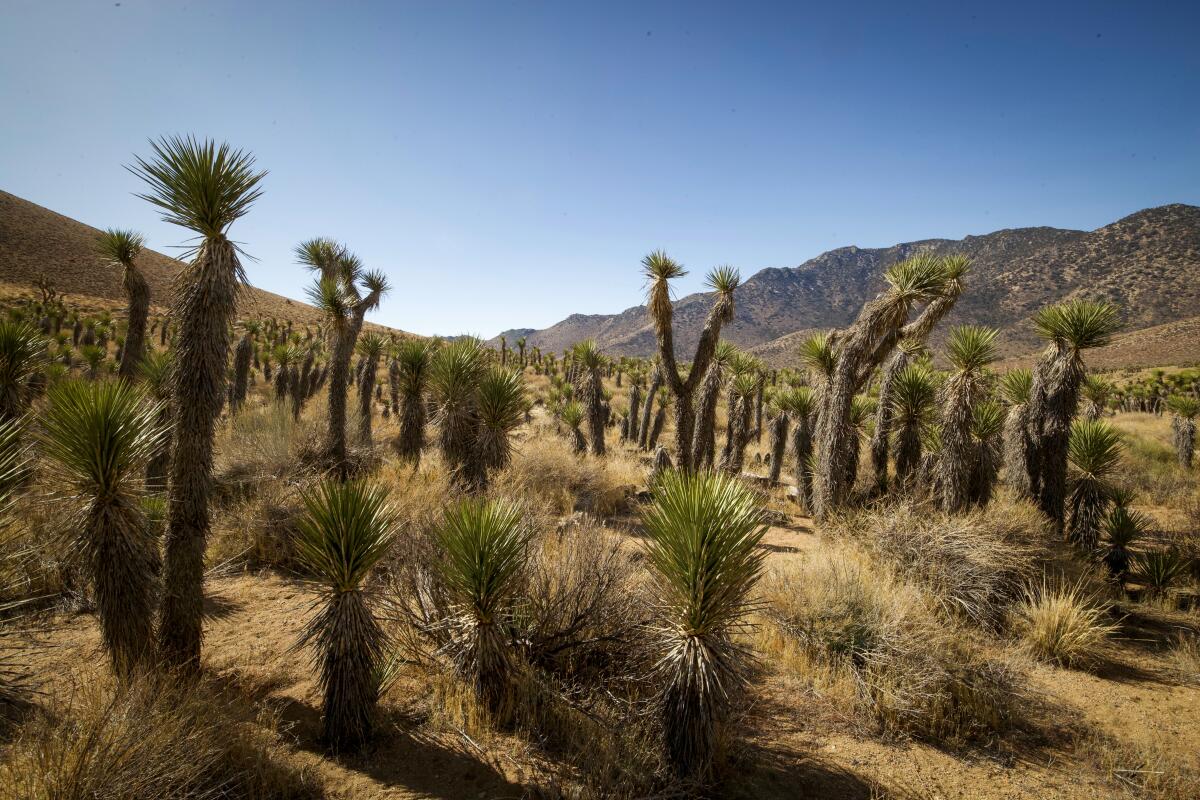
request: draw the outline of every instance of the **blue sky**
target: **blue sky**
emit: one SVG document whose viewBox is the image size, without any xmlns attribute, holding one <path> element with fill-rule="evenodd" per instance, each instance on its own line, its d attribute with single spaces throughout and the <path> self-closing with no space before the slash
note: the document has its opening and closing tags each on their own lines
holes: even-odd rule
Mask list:
<svg viewBox="0 0 1200 800">
<path fill-rule="evenodd" d="M 260 202 L 230 232 L 258 261 L 246 264 L 253 284 L 300 299 L 309 279 L 290 256 L 294 243 L 317 234 L 336 237 L 391 276 L 395 288 L 376 315 L 378 321 L 417 332 L 494 334 L 508 327 L 548 325 L 570 313 L 614 313 L 641 301 L 640 257 L 660 246 L 691 268 L 678 293 L 698 290 L 708 266 L 731 262 L 748 275 L 767 266 L 792 266 L 837 245 L 879 246 L 926 237 L 955 237 L 1028 224 L 1093 229 L 1146 206 L 1200 199 L 1200 2 L 778 3 L 360 3 L 5 0 L 0 35 L 0 187 L 94 226 L 134 227 L 165 252 L 188 234 L 160 221 L 122 165 L 147 152 L 147 137 L 180 132 L 212 137 L 252 150 L 269 173 Z"/>
</svg>

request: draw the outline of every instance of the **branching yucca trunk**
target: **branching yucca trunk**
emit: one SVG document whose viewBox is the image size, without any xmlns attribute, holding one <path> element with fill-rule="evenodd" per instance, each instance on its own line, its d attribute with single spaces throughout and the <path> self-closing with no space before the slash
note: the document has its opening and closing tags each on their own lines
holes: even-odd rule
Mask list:
<svg viewBox="0 0 1200 800">
<path fill-rule="evenodd" d="M 199 665 L 202 630 L 204 557 L 209 523 L 209 498 L 212 488 L 213 442 L 216 421 L 225 397 L 226 367 L 230 345 L 230 325 L 233 320 L 242 271 L 234 244 L 223 237 L 205 239 L 185 273 L 174 313 L 177 329 L 171 398 L 174 442 L 169 484 L 162 607 L 158 635 L 162 657 L 170 665 L 194 671 Z"/>
</svg>

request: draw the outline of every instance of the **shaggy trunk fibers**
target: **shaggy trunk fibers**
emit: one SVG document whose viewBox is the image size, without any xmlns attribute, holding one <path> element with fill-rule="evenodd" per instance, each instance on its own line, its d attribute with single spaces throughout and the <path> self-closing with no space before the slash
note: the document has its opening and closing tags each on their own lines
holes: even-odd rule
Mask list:
<svg viewBox="0 0 1200 800">
<path fill-rule="evenodd" d="M 800 502 L 807 511 L 811 511 L 812 494 L 810 462 L 812 456 L 813 442 L 811 423 L 811 416 L 803 416 L 796 420 L 796 424 L 792 437 L 792 449 L 795 462 L 795 477 Z"/>
<path fill-rule="evenodd" d="M 602 387 L 602 379 L 599 367 L 594 367 L 589 370 L 583 385 L 583 399 L 587 413 L 591 450 L 594 455 L 603 456 L 606 452 L 604 432 L 606 417 Z"/>
<path fill-rule="evenodd" d="M 373 401 L 376 378 L 377 364 L 374 359 L 367 359 L 360 388 L 359 426 L 358 437 L 360 444 L 369 447 L 372 442 L 372 423 Z"/>
<path fill-rule="evenodd" d="M 1034 446 L 1032 488 L 1039 507 L 1054 523 L 1059 536 L 1064 533 L 1067 463 L 1070 428 L 1078 400 L 1078 393 L 1085 371 L 1079 355 L 1066 342 L 1055 342 L 1042 357 L 1035 370 L 1029 406 L 1029 434 Z"/>
<path fill-rule="evenodd" d="M 313 660 L 320 673 L 319 681 L 323 692 L 323 739 L 334 752 L 354 751 L 369 739 L 372 731 L 372 716 L 378 700 L 378 670 L 386 648 L 386 635 L 371 612 L 361 590 L 332 593 L 319 615 L 309 624 L 304 641 L 316 644 Z"/>
<path fill-rule="evenodd" d="M 887 493 L 888 481 L 889 442 L 894 411 L 892 407 L 892 387 L 895 376 L 908 365 L 910 358 L 907 352 L 902 349 L 896 351 L 884 367 L 881 379 L 874 428 L 870 442 L 870 448 L 874 477 L 874 493 L 881 495 Z"/>
<path fill-rule="evenodd" d="M 700 390 L 700 395 L 696 413 L 696 421 L 693 439 L 693 449 L 692 464 L 696 470 L 711 469 L 715 456 L 715 431 L 717 408 L 722 378 L 722 370 L 718 364 L 714 363 L 709 366 Z"/>
<path fill-rule="evenodd" d="M 970 506 L 971 477 L 975 466 L 976 446 L 970 430 L 975 394 L 972 378 L 958 375 L 950 379 L 945 388 L 941 438 L 941 452 L 938 466 L 942 491 L 942 508 L 949 513 L 961 513 Z"/>
<path fill-rule="evenodd" d="M 789 418 L 787 414 L 779 413 L 771 423 L 770 453 L 771 457 L 769 479 L 774 484 L 779 482 L 787 441 L 787 436 L 789 424 Z"/>
<path fill-rule="evenodd" d="M 649 438 L 652 416 L 652 408 L 658 392 L 662 385 L 663 381 L 660 369 L 656 365 L 642 409 L 641 423 L 638 434 L 638 446 L 643 450 L 650 450 Z"/>
<path fill-rule="evenodd" d="M 242 272 L 233 243 L 223 237 L 204 240 L 191 264 L 184 271 L 180 294 L 173 313 L 177 326 L 175 367 L 172 371 L 171 413 L 175 440 L 170 471 L 161 616 L 158 634 L 161 653 L 167 664 L 191 670 L 198 669 L 202 632 L 204 555 L 209 523 L 209 498 L 212 489 L 213 439 L 216 421 L 225 397 L 226 369 L 230 346 L 230 325 L 234 317 Z"/>
<path fill-rule="evenodd" d="M 1196 427 L 1194 419 L 1175 415 L 1172 420 L 1172 426 L 1178 462 L 1185 469 L 1191 469 L 1194 456 Z"/>
<path fill-rule="evenodd" d="M 625 434 L 624 438 L 628 441 L 635 441 L 637 437 L 637 430 L 636 428 L 639 417 L 638 413 L 641 401 L 640 388 L 635 381 L 630 388 L 629 411 L 627 416 Z"/>
<path fill-rule="evenodd" d="M 236 411 L 244 405 L 247 396 L 249 375 L 253 351 L 253 345 L 248 333 L 240 339 L 235 351 L 234 362 L 234 375 L 233 398 L 231 405 L 231 411 Z"/>
<path fill-rule="evenodd" d="M 1028 404 L 1023 403 L 1012 406 L 1006 417 L 1002 435 L 1005 472 L 1007 483 L 1019 497 L 1032 499 L 1032 476 L 1034 469 L 1034 447 L 1029 433 Z"/>
</svg>

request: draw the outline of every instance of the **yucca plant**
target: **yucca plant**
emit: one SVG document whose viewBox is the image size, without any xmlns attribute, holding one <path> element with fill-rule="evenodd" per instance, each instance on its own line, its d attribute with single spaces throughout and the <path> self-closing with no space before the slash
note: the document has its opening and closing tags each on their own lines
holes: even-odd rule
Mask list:
<svg viewBox="0 0 1200 800">
<path fill-rule="evenodd" d="M 462 337 L 441 348 L 432 359 L 429 376 L 430 394 L 439 436 L 439 443 L 444 459 L 456 482 L 466 488 L 480 489 L 486 482 L 485 465 L 476 453 L 479 436 L 479 412 L 477 388 L 487 369 L 482 342 L 472 337 Z"/>
<path fill-rule="evenodd" d="M 1132 547 L 1143 538 L 1150 527 L 1150 521 L 1145 515 L 1127 508 L 1125 503 L 1115 503 L 1105 518 L 1099 555 L 1113 577 L 1122 584 L 1128 579 L 1134 552 Z"/>
<path fill-rule="evenodd" d="M 636 439 L 638 447 L 643 450 L 649 449 L 649 436 L 653 421 L 654 404 L 657 397 L 661 397 L 661 389 L 663 385 L 663 375 L 656 360 L 652 373 L 641 412 L 641 418 Z"/>
<path fill-rule="evenodd" d="M 717 410 L 721 387 L 724 383 L 727 372 L 739 354 L 737 348 L 728 341 L 722 340 L 717 343 L 711 362 L 699 390 L 692 450 L 692 461 L 694 469 L 711 469 L 715 458 L 716 424 Z"/>
<path fill-rule="evenodd" d="M 1112 426 L 1102 421 L 1078 420 L 1071 427 L 1068 456 L 1071 467 L 1069 504 L 1070 518 L 1066 538 L 1090 550 L 1096 546 L 1103 521 L 1110 507 L 1112 490 L 1110 479 L 1120 462 L 1123 447 L 1118 434 Z"/>
<path fill-rule="evenodd" d="M 766 530 L 762 510 L 753 494 L 735 478 L 717 473 L 686 474 L 667 470 L 653 487 L 654 501 L 642 518 L 647 535 L 646 554 L 656 588 L 659 623 L 653 628 L 659 643 L 658 677 L 661 683 L 660 709 L 668 761 L 678 776 L 702 783 L 711 777 L 719 742 L 738 690 L 744 685 L 752 655 L 735 637 L 751 610 L 750 594 L 763 570 L 765 554 L 758 546 Z"/>
<path fill-rule="evenodd" d="M 813 390 L 809 387 L 799 386 L 780 393 L 777 397 L 776 402 L 782 411 L 787 414 L 794 425 L 790 444 L 793 457 L 794 471 L 799 502 L 806 511 L 811 508 L 811 481 L 810 462 L 813 452 L 813 426 L 816 404 Z"/>
<path fill-rule="evenodd" d="M 587 415 L 588 431 L 592 454 L 602 456 L 606 451 L 604 437 L 606 418 L 601 371 L 607 366 L 608 361 L 600 351 L 594 340 L 589 339 L 577 343 L 571 352 L 574 360 L 581 370 L 580 379 L 578 383 L 579 397 Z"/>
<path fill-rule="evenodd" d="M 725 471 L 735 475 L 740 474 L 743 466 L 745 449 L 749 442 L 753 405 L 760 383 L 760 377 L 751 360 L 744 357 L 734 368 L 734 373 L 729 380 L 729 425 L 726 444 L 722 459 L 721 468 Z"/>
<path fill-rule="evenodd" d="M 1080 393 L 1083 400 L 1083 407 L 1082 412 L 1085 419 L 1094 420 L 1100 419 L 1107 407 L 1110 399 L 1117 389 L 1111 382 L 1099 375 L 1087 374 L 1084 379 L 1080 389 Z"/>
<path fill-rule="evenodd" d="M 469 681 L 477 695 L 496 717 L 504 718 L 509 711 L 510 685 L 516 667 L 509 629 L 513 600 L 518 590 L 521 571 L 527 560 L 531 529 L 525 524 L 520 508 L 506 501 L 469 499 L 449 508 L 435 535 L 442 556 L 438 562 L 438 573 L 454 604 L 454 614 L 450 622 L 451 640 L 447 650 L 459 674 Z"/>
<path fill-rule="evenodd" d="M 478 414 L 477 457 L 481 460 L 483 476 L 486 485 L 488 471 L 505 467 L 510 461 L 512 452 L 511 433 L 523 423 L 528 406 L 523 375 L 519 371 L 493 366 L 484 372 L 476 389 Z"/>
<path fill-rule="evenodd" d="M 1195 397 L 1177 394 L 1169 396 L 1166 404 L 1172 413 L 1172 425 L 1174 444 L 1176 449 L 1178 462 L 1184 469 L 1190 469 L 1194 458 L 1196 428 L 1195 419 L 1200 412 L 1200 402 Z"/>
<path fill-rule="evenodd" d="M 61 500 L 74 506 L 76 533 L 75 543 L 92 580 L 104 643 L 117 674 L 125 681 L 151 660 L 160 563 L 156 531 L 151 530 L 141 510 L 144 467 L 165 437 L 157 405 L 127 382 L 66 382 L 51 388 L 38 435 L 46 456 L 59 466 L 61 477 L 71 489 Z"/>
<path fill-rule="evenodd" d="M 149 285 L 135 263 L 143 248 L 144 240 L 142 235 L 132 231 L 109 228 L 100 235 L 99 251 L 110 263 L 121 268 L 123 273 L 123 285 L 129 305 L 128 314 L 128 327 L 121 355 L 119 374 L 123 379 L 134 380 L 143 355 L 150 300 Z"/>
<path fill-rule="evenodd" d="M 923 353 L 925 347 L 921 341 L 909 338 L 901 339 L 897 348 L 882 369 L 874 427 L 869 445 L 874 475 L 874 492 L 878 495 L 886 494 L 888 487 L 888 473 L 890 442 L 894 415 L 893 392 L 896 376 Z"/>
<path fill-rule="evenodd" d="M 922 459 L 922 433 L 931 421 L 936 397 L 937 385 L 934 374 L 925 362 L 917 362 L 906 367 L 894 376 L 890 394 L 894 412 L 894 421 L 897 426 L 895 446 L 895 464 L 897 481 L 902 486 L 907 486 L 915 476 Z"/>
<path fill-rule="evenodd" d="M 951 285 L 957 285 L 965 266 L 952 268 L 947 260 L 929 253 L 921 253 L 894 265 L 885 272 L 886 289 L 863 307 L 855 323 L 839 335 L 835 344 L 835 365 L 822 401 L 818 426 L 818 466 L 814 488 L 814 511 L 820 518 L 843 505 L 853 487 L 848 481 L 858 468 L 850 463 L 855 451 L 852 440 L 856 436 L 849 423 L 853 399 L 871 373 L 900 339 L 911 309 L 918 303 L 949 295 Z"/>
<path fill-rule="evenodd" d="M 247 332 L 239 341 L 235 349 L 234 362 L 234 386 L 231 407 L 231 411 L 235 412 L 244 405 L 248 390 L 250 370 L 254 348 L 251 334 Z"/>
<path fill-rule="evenodd" d="M 1133 560 L 1132 581 L 1141 585 L 1148 599 L 1161 600 L 1167 597 L 1169 593 L 1186 579 L 1190 568 L 1188 559 L 1175 549 L 1167 550 L 1148 550 L 1135 553 Z"/>
<path fill-rule="evenodd" d="M 372 442 L 372 404 L 379 362 L 387 343 L 383 337 L 375 333 L 368 333 L 361 336 L 357 344 L 357 350 L 363 361 L 363 376 L 360 386 L 359 403 L 360 401 L 359 440 L 363 446 L 370 446 Z"/>
<path fill-rule="evenodd" d="M 1109 343 L 1120 325 L 1116 309 L 1110 304 L 1085 300 L 1073 300 L 1043 308 L 1033 316 L 1037 333 L 1051 343 L 1037 363 L 1031 388 L 1028 414 L 1030 439 L 1033 445 L 1031 487 L 1040 508 L 1053 522 L 1061 535 L 1065 527 L 1067 455 L 1072 420 L 1076 410 L 1080 386 L 1086 373 L 1082 351 Z"/>
<path fill-rule="evenodd" d="M 145 475 L 146 488 L 152 492 L 166 492 L 168 476 L 171 458 L 171 444 L 173 436 L 171 429 L 172 416 L 170 402 L 172 357 L 169 351 L 148 351 L 144 356 L 139 372 L 145 392 L 159 404 L 158 425 L 167 432 L 148 459 Z"/>
<path fill-rule="evenodd" d="M 853 434 L 849 441 L 850 453 L 846 462 L 847 474 L 845 479 L 848 486 L 854 487 L 857 483 L 861 454 L 862 443 L 869 438 L 869 425 L 876 412 L 877 404 L 876 399 L 863 395 L 856 395 L 852 402 L 850 416 L 848 421 Z"/>
<path fill-rule="evenodd" d="M 1001 439 L 1005 418 L 1005 412 L 1001 404 L 991 399 L 983 399 L 973 407 L 970 430 L 975 452 L 969 490 L 970 503 L 974 506 L 985 507 L 991 500 L 1002 459 L 1002 448 Z"/>
<path fill-rule="evenodd" d="M 1029 401 L 1033 378 L 1031 369 L 1017 368 L 1006 373 L 1000 378 L 999 387 L 1000 395 L 1009 406 L 1002 434 L 1004 461 L 1007 484 L 1022 498 L 1032 498 L 1032 485 L 1031 481 L 1033 445 L 1029 432 L 1028 415 Z"/>
<path fill-rule="evenodd" d="M 387 637 L 375 614 L 368 579 L 371 570 L 387 553 L 396 532 L 397 518 L 384 487 L 360 481 L 325 480 L 302 495 L 305 512 L 298 522 L 295 549 L 298 563 L 310 579 L 319 585 L 321 592 L 316 604 L 318 611 L 307 624 L 297 646 L 314 645 L 312 660 L 324 695 L 323 718 L 325 743 L 335 752 L 355 750 L 371 737 L 372 719 L 379 692 L 378 676 L 387 650 Z"/>
<path fill-rule="evenodd" d="M 583 408 L 578 402 L 570 401 L 560 406 L 559 419 L 570 429 L 574 452 L 579 456 L 587 451 L 587 443 L 580 428 L 584 420 Z"/>
<path fill-rule="evenodd" d="M 425 444 L 426 404 L 425 398 L 431 363 L 434 353 L 434 347 L 425 340 L 406 339 L 397 344 L 395 364 L 397 375 L 398 410 L 400 429 L 393 446 L 401 458 L 417 464 Z"/>
<path fill-rule="evenodd" d="M 42 334 L 24 321 L 0 321 L 0 422 L 13 421 L 23 416 L 31 400 L 30 382 L 47 360 L 46 340 Z"/>
<path fill-rule="evenodd" d="M 734 318 L 734 293 L 740 282 L 740 275 L 735 268 L 728 266 L 716 267 L 707 274 L 706 283 L 717 295 L 701 330 L 689 372 L 683 376 L 676 362 L 673 334 L 673 308 L 670 296 L 669 281 L 687 273 L 681 266 L 662 251 L 653 251 L 642 260 L 642 268 L 649 285 L 647 306 L 656 334 L 658 349 L 658 371 L 674 399 L 675 409 L 677 467 L 690 472 L 693 467 L 693 443 L 695 420 L 694 397 L 714 355 L 722 326 Z"/>
<path fill-rule="evenodd" d="M 178 280 L 171 321 L 176 330 L 175 362 L 186 367 L 172 370 L 172 421 L 175 434 L 169 488 L 162 615 L 158 631 L 161 651 L 168 664 L 193 669 L 199 666 L 202 625 L 204 551 L 209 525 L 209 497 L 212 486 L 213 439 L 217 417 L 225 400 L 226 372 L 237 296 L 245 281 L 238 248 L 226 235 L 233 222 L 245 215 L 261 194 L 260 182 L 266 173 L 255 170 L 252 154 L 210 141 L 198 141 L 190 136 L 165 138 L 151 143 L 152 157 L 148 160 L 138 157 L 129 170 L 147 183 L 148 193 L 138 195 L 160 209 L 165 221 L 189 229 L 199 236 L 199 244 L 185 256 L 191 259 Z"/>
<path fill-rule="evenodd" d="M 769 444 L 770 461 L 768 479 L 773 484 L 779 483 L 788 440 L 788 432 L 791 425 L 788 413 L 779 404 L 777 395 L 772 393 L 767 400 L 768 406 L 773 412 L 769 426 L 770 437 Z"/>
<path fill-rule="evenodd" d="M 985 390 L 985 370 L 996 358 L 995 340 L 998 333 L 996 329 L 964 324 L 952 330 L 946 342 L 946 353 L 953 369 L 942 390 L 942 447 L 939 464 L 939 481 L 942 488 L 942 503 L 945 511 L 955 513 L 965 511 L 971 503 L 971 480 L 978 452 L 971 430 L 974 407 L 983 397 Z"/>
</svg>

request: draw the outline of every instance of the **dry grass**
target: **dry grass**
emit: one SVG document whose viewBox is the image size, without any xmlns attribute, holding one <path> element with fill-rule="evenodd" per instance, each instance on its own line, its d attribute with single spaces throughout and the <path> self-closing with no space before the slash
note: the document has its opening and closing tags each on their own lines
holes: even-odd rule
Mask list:
<svg viewBox="0 0 1200 800">
<path fill-rule="evenodd" d="M 1120 787 L 1126 796 L 1140 800 L 1194 800 L 1200 796 L 1200 772 L 1194 765 L 1181 761 L 1176 744 L 1169 739 L 1142 741 L 1135 744 L 1092 733 L 1079 743 L 1080 753 L 1094 763 L 1112 783 Z"/>
<path fill-rule="evenodd" d="M 1167 654 L 1167 660 L 1181 681 L 1192 684 L 1200 684 L 1200 634 L 1189 631 L 1182 631 L 1175 637 Z"/>
<path fill-rule="evenodd" d="M 856 541 L 881 560 L 893 565 L 900 575 L 921 585 L 949 618 L 965 619 L 992 630 L 1002 625 L 1008 606 L 1021 596 L 1022 590 L 1035 571 L 1045 538 L 1046 522 L 1032 505 L 1000 496 L 986 509 L 955 516 L 942 513 L 927 503 L 907 502 L 848 515 L 829 528 L 831 535 Z"/>
<path fill-rule="evenodd" d="M 269 715 L 250 721 L 231 718 L 223 711 L 231 699 L 203 686 L 184 688 L 159 681 L 140 683 L 121 693 L 101 680 L 80 688 L 67 703 L 31 718 L 17 731 L 0 768 L 0 800 L 126 800 L 130 798 L 174 798 L 196 800 L 211 798 L 303 798 L 323 796 L 321 791 L 292 768 L 282 766 L 278 754 L 282 746 Z"/>
<path fill-rule="evenodd" d="M 839 546 L 805 561 L 774 568 L 764 580 L 762 590 L 767 616 L 774 624 L 777 635 L 759 636 L 759 646 L 767 648 L 767 658 L 810 677 L 824 691 L 846 698 L 852 684 L 855 709 L 886 733 L 905 734 L 952 746 L 983 739 L 1009 728 L 1019 703 L 1019 676 L 1010 664 L 988 658 L 968 633 L 944 622 L 925 590 L 907 582 L 857 547 Z"/>
<path fill-rule="evenodd" d="M 1120 628 L 1108 619 L 1107 612 L 1099 607 L 1095 596 L 1089 593 L 1083 582 L 1052 586 L 1044 580 L 1040 585 L 1027 587 L 1023 600 L 1013 608 L 1013 629 L 1025 650 L 1035 658 L 1067 667 L 1087 667 L 1097 662 L 1108 648 L 1109 638 Z"/>
</svg>

